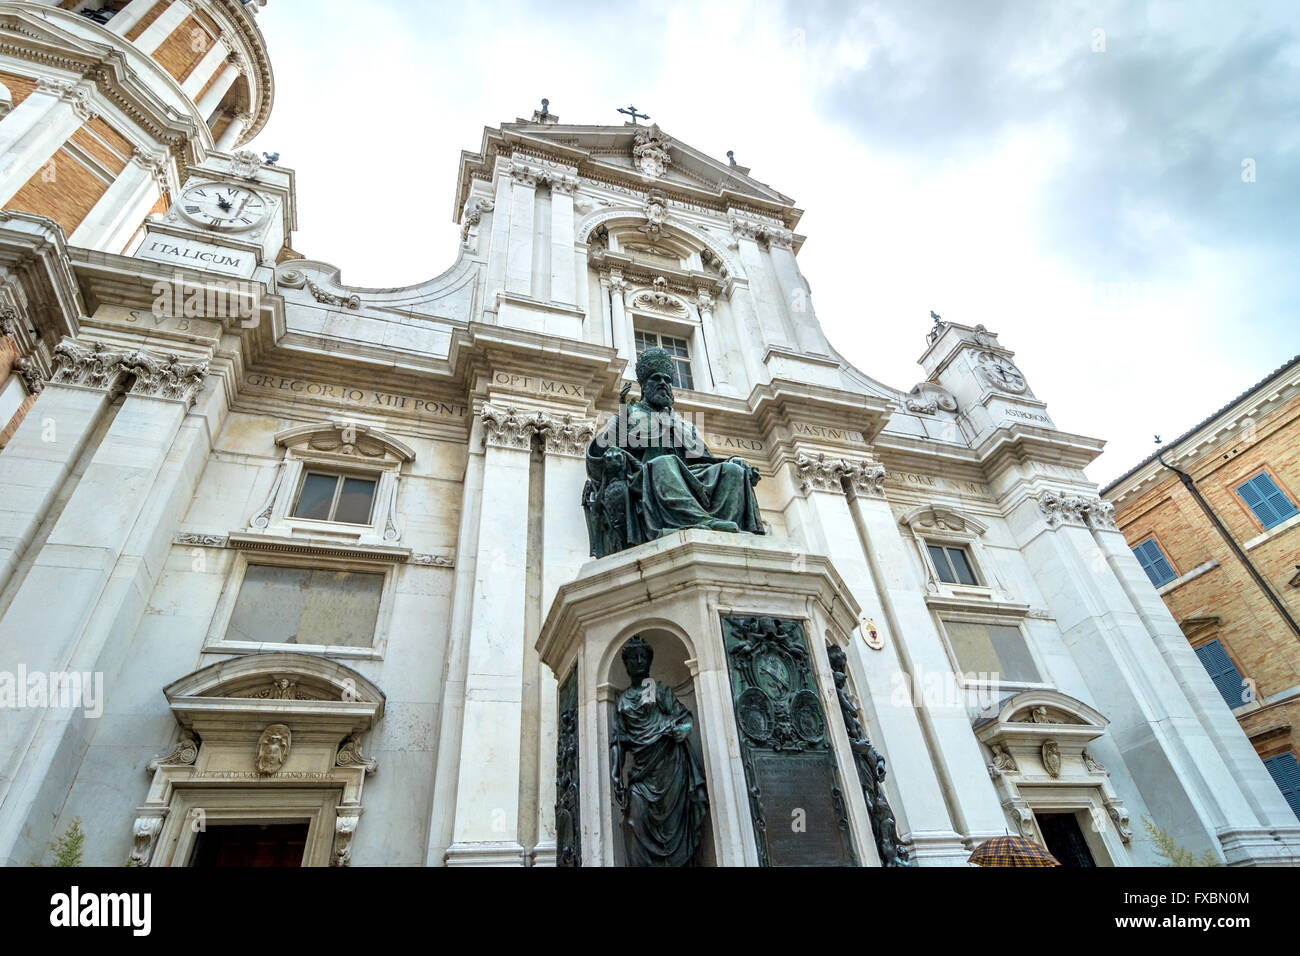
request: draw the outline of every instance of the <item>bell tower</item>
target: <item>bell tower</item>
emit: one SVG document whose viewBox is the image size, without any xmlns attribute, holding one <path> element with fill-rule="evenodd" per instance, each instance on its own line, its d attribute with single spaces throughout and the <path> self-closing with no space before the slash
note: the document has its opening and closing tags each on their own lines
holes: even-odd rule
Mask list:
<svg viewBox="0 0 1300 956">
<path fill-rule="evenodd" d="M 176 248 L 187 224 L 183 191 L 191 182 L 243 183 L 241 197 L 257 191 L 259 205 L 245 210 L 229 224 L 206 222 L 207 232 L 227 232 L 236 251 L 220 253 L 222 262 L 240 256 L 240 269 L 210 270 L 251 277 L 257 262 L 276 255 L 292 225 L 290 172 L 261 173 L 261 165 L 230 155 L 262 129 L 272 106 L 274 86 L 266 45 L 254 17 L 266 0 L 29 0 L 0 4 L 0 291 L 0 447 L 7 442 L 52 371 L 53 348 L 65 337 L 77 335 L 84 308 L 76 282 L 64 264 L 76 249 L 123 256 L 144 246 L 146 221 L 170 231 L 166 245 Z M 219 255 L 196 245 L 182 265 L 209 268 Z"/>
<path fill-rule="evenodd" d="M 36 0 L 6 4 L 0 14 L 0 31 L 6 39 L 0 58 L 0 207 L 44 216 L 58 223 L 70 245 L 121 254 L 134 244 L 144 220 L 152 213 L 166 211 L 191 166 L 200 163 L 208 153 L 233 151 L 260 131 L 271 109 L 273 82 L 266 47 L 253 15 L 265 1 L 241 3 L 236 0 Z"/>
</svg>

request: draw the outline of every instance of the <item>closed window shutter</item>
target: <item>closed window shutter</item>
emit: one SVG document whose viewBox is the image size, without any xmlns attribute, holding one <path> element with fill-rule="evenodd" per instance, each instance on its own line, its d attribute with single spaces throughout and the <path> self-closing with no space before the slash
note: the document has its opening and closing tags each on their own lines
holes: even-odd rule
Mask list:
<svg viewBox="0 0 1300 956">
<path fill-rule="evenodd" d="M 1300 819 L 1300 762 L 1293 753 L 1284 753 L 1264 760 L 1264 764 L 1279 787 L 1292 810 Z"/>
<path fill-rule="evenodd" d="M 1268 474 L 1262 473 L 1253 480 L 1264 501 L 1275 513 L 1279 522 L 1289 518 L 1297 513 L 1296 507 L 1276 485 Z"/>
<path fill-rule="evenodd" d="M 1243 699 L 1244 680 L 1219 641 L 1213 640 L 1195 648 L 1195 652 L 1217 688 L 1230 708 L 1236 708 L 1245 703 Z"/>
<path fill-rule="evenodd" d="M 1171 566 L 1153 539 L 1149 539 L 1132 549 L 1138 559 L 1141 566 L 1154 586 L 1159 587 L 1176 577 Z"/>
<path fill-rule="evenodd" d="M 1265 529 L 1271 528 L 1296 514 L 1298 509 L 1275 484 L 1267 473 L 1261 473 L 1239 486 L 1236 491 L 1242 499 L 1250 508 Z"/>
</svg>

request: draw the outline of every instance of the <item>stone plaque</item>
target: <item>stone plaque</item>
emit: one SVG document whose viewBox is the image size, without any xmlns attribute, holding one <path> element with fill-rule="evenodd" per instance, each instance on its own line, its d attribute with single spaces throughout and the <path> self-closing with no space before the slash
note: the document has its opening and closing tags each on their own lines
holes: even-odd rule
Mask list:
<svg viewBox="0 0 1300 956">
<path fill-rule="evenodd" d="M 855 866 L 857 860 L 850 836 L 844 797 L 821 702 L 813 677 L 809 647 L 800 621 L 762 617 L 724 617 L 722 621 L 738 729 L 760 864 L 767 866 Z"/>
<path fill-rule="evenodd" d="M 768 866 L 855 866 L 850 849 L 842 794 L 839 789 L 832 755 L 826 752 L 778 753 L 755 753 L 752 758 L 753 777 L 760 793 L 764 815 Z"/>
</svg>

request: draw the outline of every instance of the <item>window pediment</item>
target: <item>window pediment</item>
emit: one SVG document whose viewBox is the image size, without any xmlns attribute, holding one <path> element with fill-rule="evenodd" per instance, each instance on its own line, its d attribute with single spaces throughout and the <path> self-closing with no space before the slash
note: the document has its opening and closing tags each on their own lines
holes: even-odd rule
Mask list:
<svg viewBox="0 0 1300 956">
<path fill-rule="evenodd" d="M 993 733 L 1000 738 L 1010 734 L 1035 737 L 1052 737 L 1066 734 L 1084 737 L 1085 741 L 1101 735 L 1109 721 L 1103 715 L 1083 702 L 1054 690 L 1039 689 L 1024 692 L 1002 699 L 995 714 L 985 715 L 975 722 L 974 727 L 982 740 L 987 735 L 986 728 L 994 728 Z"/>
<path fill-rule="evenodd" d="M 356 670 L 324 657 L 290 652 L 272 652 L 246 655 L 214 664 L 187 675 L 163 689 L 174 713 L 184 726 L 208 722 L 221 716 L 262 719 L 272 714 L 316 717 L 327 722 L 341 721 L 351 733 L 365 731 L 384 715 L 385 694 Z"/>
<path fill-rule="evenodd" d="M 337 419 L 325 422 L 292 427 L 276 434 L 273 439 L 278 446 L 306 451 L 325 452 L 365 459 L 380 459 L 391 457 L 400 462 L 408 462 L 414 459 L 415 451 L 408 445 L 391 435 L 373 426 L 349 420 Z"/>
<path fill-rule="evenodd" d="M 982 536 L 988 529 L 987 525 L 964 513 L 938 505 L 929 504 L 910 509 L 900 517 L 900 523 L 906 526 L 918 536 L 937 533 L 970 537 Z"/>
</svg>

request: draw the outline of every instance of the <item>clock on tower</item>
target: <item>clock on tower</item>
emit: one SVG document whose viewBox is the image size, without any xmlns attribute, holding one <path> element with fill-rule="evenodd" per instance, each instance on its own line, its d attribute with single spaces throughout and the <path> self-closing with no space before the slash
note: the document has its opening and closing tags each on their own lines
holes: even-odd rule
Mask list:
<svg viewBox="0 0 1300 956">
<path fill-rule="evenodd" d="M 146 222 L 145 237 L 134 254 L 138 257 L 244 278 L 255 278 L 258 269 L 266 269 L 268 278 L 287 236 L 295 225 L 292 213 L 292 171 L 280 166 L 262 165 L 254 153 L 245 152 L 230 156 L 211 154 L 203 163 L 189 168 L 186 182 L 165 216 Z"/>
</svg>

